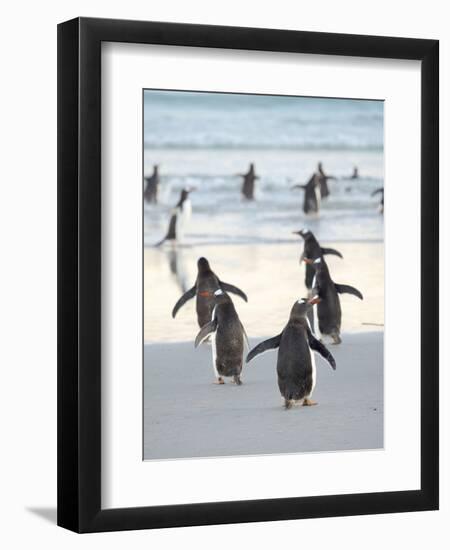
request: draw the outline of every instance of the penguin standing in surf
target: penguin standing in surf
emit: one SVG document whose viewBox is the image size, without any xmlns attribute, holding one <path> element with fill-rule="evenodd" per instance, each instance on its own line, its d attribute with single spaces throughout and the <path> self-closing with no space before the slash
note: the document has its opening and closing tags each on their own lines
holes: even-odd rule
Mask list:
<svg viewBox="0 0 450 550">
<path fill-rule="evenodd" d="M 185 228 L 190 219 L 192 210 L 191 202 L 189 196 L 191 192 L 195 190 L 195 188 L 185 188 L 181 191 L 179 200 L 175 207 L 172 210 L 167 232 L 165 237 L 154 246 L 158 247 L 167 241 L 180 242 L 183 240 Z"/>
<path fill-rule="evenodd" d="M 332 248 L 321 247 L 314 235 L 310 230 L 304 229 L 299 230 L 292 233 L 301 236 L 304 240 L 304 247 L 300 259 L 300 263 L 303 263 L 303 258 L 317 258 L 327 254 L 337 256 L 343 258 L 342 254 L 338 251 Z M 305 276 L 305 287 L 311 292 L 315 271 L 311 264 L 306 263 Z"/>
<path fill-rule="evenodd" d="M 337 366 L 332 355 L 322 343 L 316 339 L 311 330 L 307 317 L 307 313 L 320 298 L 316 297 L 310 300 L 300 299 L 292 306 L 288 323 L 280 334 L 259 344 L 251 350 L 246 359 L 247 363 L 260 354 L 273 349 L 279 348 L 277 363 L 278 386 L 284 401 L 285 408 L 289 409 L 295 404 L 310 406 L 318 404 L 311 399 L 316 381 L 316 369 L 314 351 L 318 352 L 331 366 L 335 370 Z"/>
<path fill-rule="evenodd" d="M 145 178 L 146 186 L 144 192 L 144 197 L 147 202 L 155 204 L 158 202 L 158 195 L 160 180 L 159 173 L 159 169 L 158 165 L 154 165 L 153 172 L 151 176 Z"/>
<path fill-rule="evenodd" d="M 371 197 L 373 197 L 377 195 L 377 194 L 381 194 L 381 197 L 378 209 L 380 214 L 383 214 L 384 212 L 384 189 L 383 187 L 375 190 L 371 193 Z"/>
<path fill-rule="evenodd" d="M 202 327 L 211 321 L 213 310 L 216 304 L 215 292 L 220 289 L 227 292 L 233 293 L 241 297 L 244 301 L 248 301 L 246 294 L 238 288 L 228 283 L 222 282 L 211 269 L 208 260 L 202 256 L 197 262 L 198 274 L 194 286 L 182 295 L 175 305 L 172 312 L 172 316 L 174 319 L 178 311 L 185 303 L 196 296 L 196 306 L 197 318 L 199 327 Z"/>
<path fill-rule="evenodd" d="M 333 180 L 337 179 L 334 176 L 326 175 L 323 169 L 323 165 L 319 161 L 317 171 L 318 175 L 321 198 L 325 198 L 329 196 L 330 194 L 329 188 L 328 185 L 328 180 Z"/>
<path fill-rule="evenodd" d="M 195 348 L 211 334 L 212 340 L 212 353 L 213 367 L 216 378 L 215 384 L 224 384 L 224 377 L 231 377 L 233 382 L 237 385 L 243 384 L 240 377 L 242 372 L 244 348 L 244 340 L 247 340 L 244 328 L 238 316 L 231 299 L 223 290 L 219 289 L 214 292 L 215 303 L 211 320 L 202 327 L 195 340 Z"/>
<path fill-rule="evenodd" d="M 260 178 L 255 173 L 254 163 L 250 163 L 249 171 L 245 174 L 240 174 L 241 177 L 243 177 L 243 182 L 241 191 L 244 198 L 248 200 L 254 200 L 255 181 Z"/>
<path fill-rule="evenodd" d="M 305 190 L 305 194 L 304 194 L 303 211 L 306 214 L 311 214 L 318 213 L 320 208 L 321 195 L 320 190 L 320 183 L 318 174 L 314 173 L 306 184 L 299 184 L 295 185 L 290 189 L 296 189 L 300 188 Z"/>
<path fill-rule="evenodd" d="M 349 285 L 337 284 L 331 278 L 328 267 L 323 256 L 313 259 L 305 257 L 304 261 L 314 267 L 315 271 L 313 282 L 312 294 L 319 296 L 320 300 L 317 305 L 317 324 L 322 337 L 330 337 L 334 344 L 340 344 L 341 340 L 340 335 L 342 314 L 341 310 L 339 294 L 347 293 L 356 296 L 363 301 L 363 296 L 359 290 Z"/>
</svg>

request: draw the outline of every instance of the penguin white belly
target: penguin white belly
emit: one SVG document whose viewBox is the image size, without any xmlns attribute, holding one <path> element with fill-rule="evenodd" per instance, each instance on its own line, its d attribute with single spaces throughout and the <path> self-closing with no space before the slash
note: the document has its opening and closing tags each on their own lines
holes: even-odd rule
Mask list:
<svg viewBox="0 0 450 550">
<path fill-rule="evenodd" d="M 177 238 L 180 242 L 184 240 L 184 236 L 186 231 L 186 228 L 189 222 L 192 212 L 192 208 L 190 200 L 186 199 L 183 203 L 177 214 Z"/>
<path fill-rule="evenodd" d="M 311 396 L 315 387 L 316 381 L 316 370 L 315 355 L 312 349 L 309 346 L 310 357 L 311 361 L 312 375 L 312 384 L 310 393 L 305 397 L 309 398 Z M 314 332 L 312 331 L 310 323 L 308 319 L 306 318 L 309 328 L 314 335 Z M 314 306 L 313 311 L 317 310 Z M 316 323 L 316 319 L 314 322 Z"/>
<path fill-rule="evenodd" d="M 216 378 L 220 376 L 217 370 L 216 361 L 217 356 L 216 337 L 217 327 L 215 332 L 211 333 L 211 342 L 212 358 L 213 368 Z M 215 315 L 216 305 L 213 310 L 211 320 L 213 320 Z"/>
<path fill-rule="evenodd" d="M 310 398 L 314 390 L 316 382 L 316 369 L 315 356 L 314 352 L 310 349 L 309 348 L 311 360 L 312 376 L 312 385 L 309 394 L 305 397 Z"/>
<path fill-rule="evenodd" d="M 316 185 L 314 189 L 317 203 L 317 212 L 318 212 L 320 208 L 321 196 L 320 190 L 319 186 Z"/>
<path fill-rule="evenodd" d="M 220 376 L 217 370 L 216 361 L 217 356 L 216 339 L 216 331 L 211 334 L 211 342 L 212 358 L 213 368 L 216 378 Z"/>
<path fill-rule="evenodd" d="M 186 199 L 183 204 L 181 213 L 182 217 L 183 223 L 187 224 L 190 220 L 192 212 L 192 207 L 190 199 Z"/>
</svg>

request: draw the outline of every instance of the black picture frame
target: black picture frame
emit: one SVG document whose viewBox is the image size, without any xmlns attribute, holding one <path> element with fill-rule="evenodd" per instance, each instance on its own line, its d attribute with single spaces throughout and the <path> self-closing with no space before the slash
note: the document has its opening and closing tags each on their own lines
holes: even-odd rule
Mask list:
<svg viewBox="0 0 450 550">
<path fill-rule="evenodd" d="M 77 18 L 58 25 L 58 520 L 58 525 L 77 532 L 91 532 L 264 521 L 430 510 L 438 509 L 439 482 L 438 353 L 438 319 L 439 133 L 438 90 L 439 42 L 432 40 L 182 24 L 85 18 Z M 421 62 L 421 490 L 161 506 L 101 510 L 101 98 L 101 45 L 103 41 L 151 44 L 416 60 Z"/>
</svg>

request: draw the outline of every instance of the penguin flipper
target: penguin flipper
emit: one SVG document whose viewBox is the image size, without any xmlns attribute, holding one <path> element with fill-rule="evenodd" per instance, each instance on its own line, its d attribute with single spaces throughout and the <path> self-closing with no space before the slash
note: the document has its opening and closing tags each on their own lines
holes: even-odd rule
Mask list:
<svg viewBox="0 0 450 550">
<path fill-rule="evenodd" d="M 216 330 L 217 326 L 217 319 L 213 319 L 213 320 L 204 325 L 199 332 L 196 337 L 194 346 L 197 348 L 200 343 L 205 339 L 206 339 L 208 335 Z"/>
<path fill-rule="evenodd" d="M 290 190 L 299 189 L 306 189 L 307 185 L 308 184 L 298 184 L 291 186 Z"/>
<path fill-rule="evenodd" d="M 311 349 L 319 353 L 324 359 L 328 361 L 333 370 L 336 370 L 336 364 L 335 360 L 333 356 L 325 346 L 313 335 L 311 330 L 307 329 L 308 342 Z"/>
<path fill-rule="evenodd" d="M 326 254 L 330 255 L 334 255 L 340 257 L 342 260 L 343 258 L 342 254 L 338 251 L 332 248 L 326 248 L 322 247 L 321 250 L 323 255 L 327 255 Z"/>
<path fill-rule="evenodd" d="M 250 351 L 246 358 L 246 363 L 250 362 L 256 356 L 272 349 L 275 349 L 279 347 L 281 339 L 281 333 L 279 335 L 264 341 L 259 344 Z"/>
<path fill-rule="evenodd" d="M 245 293 L 237 287 L 233 285 L 226 283 L 222 281 L 218 281 L 222 289 L 227 292 L 230 292 L 239 296 L 246 302 L 248 302 L 248 299 Z"/>
<path fill-rule="evenodd" d="M 172 311 L 172 318 L 176 318 L 175 317 L 178 311 L 186 302 L 196 296 L 196 288 L 195 284 L 194 286 L 182 295 L 176 303 Z"/>
<path fill-rule="evenodd" d="M 346 293 L 351 294 L 357 297 L 362 300 L 363 300 L 363 296 L 361 292 L 355 288 L 349 285 L 337 284 L 335 282 L 335 287 L 337 292 L 340 294 Z"/>
</svg>

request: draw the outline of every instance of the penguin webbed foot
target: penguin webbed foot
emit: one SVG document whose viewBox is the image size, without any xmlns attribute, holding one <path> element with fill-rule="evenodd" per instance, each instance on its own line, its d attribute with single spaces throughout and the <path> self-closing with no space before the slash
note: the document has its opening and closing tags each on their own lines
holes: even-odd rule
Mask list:
<svg viewBox="0 0 450 550">
<path fill-rule="evenodd" d="M 242 385 L 242 381 L 239 375 L 234 375 L 236 376 L 233 376 L 232 382 L 238 386 Z"/>
<path fill-rule="evenodd" d="M 224 379 L 222 377 L 218 377 L 218 379 L 217 377 L 213 383 L 217 385 L 224 385 L 225 383 Z"/>
<path fill-rule="evenodd" d="M 309 398 L 305 398 L 303 402 L 302 406 L 313 406 L 318 405 L 318 402 L 314 401 Z"/>
</svg>

